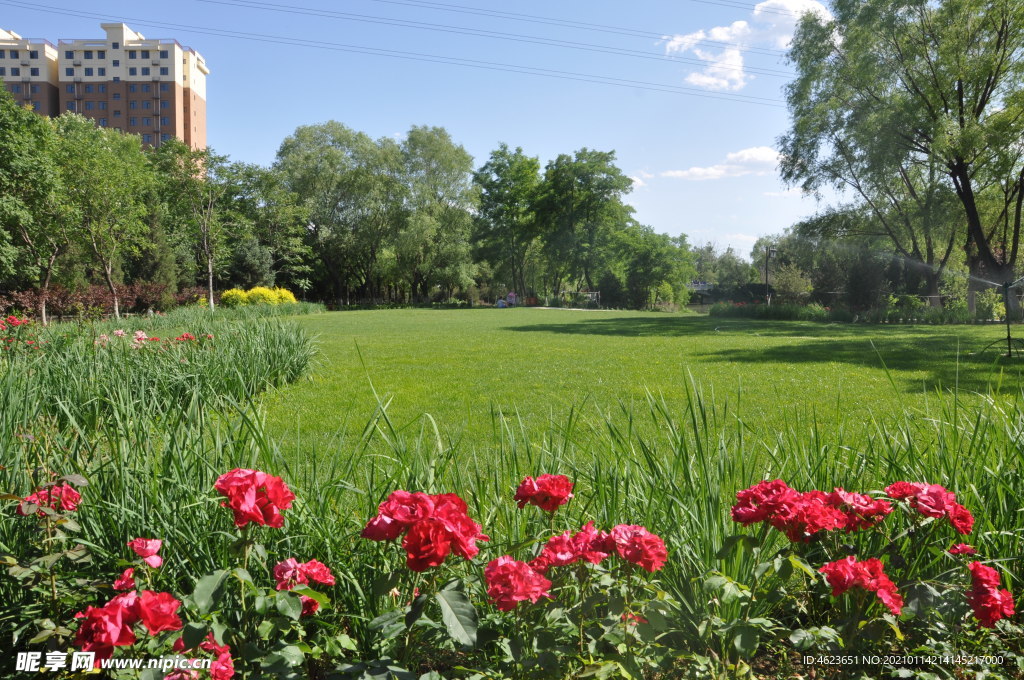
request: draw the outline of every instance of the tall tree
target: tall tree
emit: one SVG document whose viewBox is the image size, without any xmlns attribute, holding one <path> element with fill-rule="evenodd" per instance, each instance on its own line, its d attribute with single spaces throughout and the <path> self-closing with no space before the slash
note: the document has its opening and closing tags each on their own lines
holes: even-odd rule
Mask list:
<svg viewBox="0 0 1024 680">
<path fill-rule="evenodd" d="M 0 90 L 0 228 L 0 274 L 10 274 L 19 249 L 22 256 L 20 260 L 31 270 L 25 278 L 34 279 L 39 293 L 39 311 L 43 325 L 47 323 L 47 297 L 57 259 L 68 249 L 76 235 L 77 217 L 73 206 L 66 200 L 65 189 L 56 160 L 59 139 L 51 122 L 28 109 L 17 105 L 6 90 Z"/>
<path fill-rule="evenodd" d="M 59 138 L 57 160 L 70 205 L 78 222 L 78 227 L 102 271 L 103 278 L 112 296 L 115 317 L 120 317 L 119 299 L 114 279 L 115 268 L 121 255 L 137 252 L 149 230 L 146 220 L 145 195 L 153 179 L 151 168 L 142 150 L 139 136 L 125 134 L 113 129 L 96 127 L 94 122 L 76 114 L 64 114 L 55 121 Z"/>
<path fill-rule="evenodd" d="M 511 287 L 522 295 L 529 293 L 526 282 L 527 258 L 539 234 L 539 226 L 535 210 L 540 184 L 540 162 L 538 158 L 525 155 L 520 147 L 511 152 L 506 144 L 491 153 L 489 161 L 475 173 L 474 179 L 480 190 L 480 203 L 474 238 L 479 255 L 497 265 Z"/>
<path fill-rule="evenodd" d="M 973 275 L 1001 282 L 1012 279 L 1018 259 L 1024 201 L 1024 61 L 1019 57 L 1024 38 L 1024 5 L 1015 0 L 835 0 L 832 21 L 810 13 L 804 16 L 794 37 L 790 57 L 799 75 L 787 90 L 793 120 L 790 132 L 782 139 L 784 178 L 812 190 L 825 181 L 870 184 L 869 196 L 902 184 L 910 195 L 937 167 L 958 198 L 963 226 L 958 233 Z M 909 257 L 927 259 L 923 249 L 910 249 Z M 947 252 L 940 237 L 938 251 Z"/>
<path fill-rule="evenodd" d="M 562 154 L 547 164 L 537 211 L 542 227 L 546 253 L 550 262 L 552 292 L 557 292 L 563 282 L 582 282 L 591 290 L 596 290 L 596 281 L 609 254 L 612 234 L 630 225 L 632 209 L 621 200 L 632 189 L 633 183 L 614 163 L 615 152 L 603 152 L 582 148 L 572 156 Z"/>
<path fill-rule="evenodd" d="M 223 176 L 227 165 L 227 158 L 208 149 L 194 149 L 177 139 L 171 139 L 161 144 L 153 154 L 153 161 L 160 170 L 167 192 L 166 199 L 174 214 L 183 222 L 191 236 L 191 241 L 204 270 L 204 283 L 207 290 L 207 304 L 212 311 L 215 304 L 215 277 L 218 265 L 227 258 L 223 247 L 226 236 L 222 212 L 222 200 L 228 189 Z"/>
</svg>

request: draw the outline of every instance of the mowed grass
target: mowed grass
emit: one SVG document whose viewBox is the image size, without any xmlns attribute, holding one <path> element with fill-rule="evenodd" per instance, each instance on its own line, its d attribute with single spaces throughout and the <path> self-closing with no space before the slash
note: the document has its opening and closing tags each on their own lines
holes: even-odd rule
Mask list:
<svg viewBox="0 0 1024 680">
<path fill-rule="evenodd" d="M 717 319 L 699 315 L 530 309 L 486 310 L 397 310 L 338 312 L 295 319 L 316 337 L 320 353 L 309 378 L 283 388 L 268 398 L 268 431 L 288 455 L 301 460 L 308 453 L 348 455 L 381 402 L 394 425 L 410 429 L 422 427 L 428 413 L 444 438 L 465 450 L 485 452 L 500 439 L 498 412 L 521 433 L 537 437 L 567 422 L 571 414 L 599 428 L 645 410 L 651 395 L 673 412 L 686 406 L 687 391 L 696 386 L 703 397 L 738 421 L 753 440 L 772 441 L 781 428 L 816 422 L 820 431 L 935 412 L 953 391 L 964 404 L 979 399 L 979 394 L 1018 394 L 1023 360 L 1001 358 L 1006 343 L 981 351 L 1006 333 L 1002 326 L 876 326 Z"/>
</svg>

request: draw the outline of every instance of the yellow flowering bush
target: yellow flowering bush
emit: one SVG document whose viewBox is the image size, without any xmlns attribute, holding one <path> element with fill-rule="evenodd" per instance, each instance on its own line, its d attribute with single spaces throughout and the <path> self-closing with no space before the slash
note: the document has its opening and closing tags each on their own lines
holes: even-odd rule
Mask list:
<svg viewBox="0 0 1024 680">
<path fill-rule="evenodd" d="M 233 288 L 222 292 L 220 300 L 221 304 L 226 307 L 235 307 L 249 304 L 250 301 L 247 292 L 237 288 Z"/>
</svg>

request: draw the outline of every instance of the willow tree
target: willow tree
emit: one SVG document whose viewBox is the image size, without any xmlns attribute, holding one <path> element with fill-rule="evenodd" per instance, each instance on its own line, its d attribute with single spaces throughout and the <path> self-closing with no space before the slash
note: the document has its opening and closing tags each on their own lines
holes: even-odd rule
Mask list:
<svg viewBox="0 0 1024 680">
<path fill-rule="evenodd" d="M 1024 53 L 1024 5 L 1017 0 L 835 0 L 831 20 L 807 13 L 800 22 L 789 56 L 798 73 L 787 94 L 793 124 L 781 141 L 783 178 L 812 192 L 826 185 L 851 188 L 866 202 L 879 201 L 878 214 L 894 219 L 891 237 L 905 256 L 928 262 L 947 253 L 944 230 L 954 229 L 973 276 L 1003 283 L 1013 278 L 1018 258 L 1024 202 Z M 943 219 L 944 211 L 924 212 L 917 198 L 940 190 L 928 182 L 938 170 L 943 184 L 955 191 L 957 210 L 952 225 Z M 916 211 L 916 221 L 901 222 L 901 212 L 909 216 Z"/>
</svg>

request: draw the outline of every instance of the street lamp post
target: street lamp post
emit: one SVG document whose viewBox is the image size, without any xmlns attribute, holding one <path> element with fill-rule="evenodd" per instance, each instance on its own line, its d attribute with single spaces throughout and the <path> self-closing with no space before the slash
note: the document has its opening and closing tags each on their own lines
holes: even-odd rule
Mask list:
<svg viewBox="0 0 1024 680">
<path fill-rule="evenodd" d="M 776 255 L 777 249 L 771 246 L 765 246 L 765 295 L 766 305 L 770 306 L 769 279 L 769 264 L 770 258 Z"/>
</svg>

